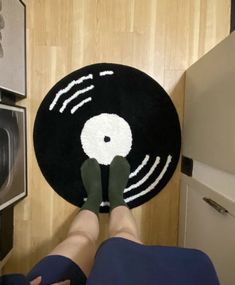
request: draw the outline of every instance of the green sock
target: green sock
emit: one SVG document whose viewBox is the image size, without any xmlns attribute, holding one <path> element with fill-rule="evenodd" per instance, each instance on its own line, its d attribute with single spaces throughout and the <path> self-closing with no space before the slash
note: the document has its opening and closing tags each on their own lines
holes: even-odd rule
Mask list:
<svg viewBox="0 0 235 285">
<path fill-rule="evenodd" d="M 118 206 L 127 206 L 127 205 L 124 200 L 123 196 L 123 192 L 127 184 L 129 178 L 130 170 L 130 166 L 128 162 L 125 158 L 120 156 L 116 156 L 113 160 L 110 165 L 109 176 L 109 194 L 110 208 L 111 210 Z"/>
<path fill-rule="evenodd" d="M 87 194 L 88 197 L 86 202 L 85 202 L 81 208 L 81 210 L 85 210 L 83 209 L 89 210 L 93 212 L 98 215 L 100 206 L 100 204 L 102 201 L 102 189 L 101 174 L 100 167 L 96 159 L 91 158 L 93 159 L 88 159 L 82 164 L 81 169 L 81 175 L 84 187 L 85 187 Z"/>
</svg>

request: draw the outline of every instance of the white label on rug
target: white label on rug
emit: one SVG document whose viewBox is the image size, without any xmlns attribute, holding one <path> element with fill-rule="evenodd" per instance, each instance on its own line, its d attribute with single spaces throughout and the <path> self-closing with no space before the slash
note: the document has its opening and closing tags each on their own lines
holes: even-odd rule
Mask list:
<svg viewBox="0 0 235 285">
<path fill-rule="evenodd" d="M 94 158 L 101 164 L 105 165 L 109 165 L 115 156 L 119 155 L 125 157 L 127 156 L 131 149 L 132 145 L 132 133 L 129 125 L 124 119 L 119 116 L 115 114 L 102 113 L 87 120 L 81 132 L 81 141 L 82 147 L 84 151 L 90 158 Z"/>
</svg>

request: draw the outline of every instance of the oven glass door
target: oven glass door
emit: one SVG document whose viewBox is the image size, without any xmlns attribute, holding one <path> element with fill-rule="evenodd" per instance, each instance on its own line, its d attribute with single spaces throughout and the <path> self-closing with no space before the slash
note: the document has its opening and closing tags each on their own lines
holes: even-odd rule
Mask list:
<svg viewBox="0 0 235 285">
<path fill-rule="evenodd" d="M 3 187 L 3 185 L 8 183 L 10 172 L 10 141 L 9 136 L 6 130 L 2 128 L 0 128 L 0 192 Z"/>
<path fill-rule="evenodd" d="M 26 169 L 25 146 L 25 114 L 24 109 L 17 107 L 0 104 L 0 210 L 4 208 L 18 200 L 26 195 Z"/>
</svg>

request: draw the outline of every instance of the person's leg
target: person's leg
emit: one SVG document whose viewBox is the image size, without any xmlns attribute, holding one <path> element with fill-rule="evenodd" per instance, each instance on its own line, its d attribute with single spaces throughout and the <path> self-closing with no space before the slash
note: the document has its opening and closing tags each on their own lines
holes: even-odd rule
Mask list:
<svg viewBox="0 0 235 285">
<path fill-rule="evenodd" d="M 99 223 L 97 215 L 89 210 L 81 210 L 75 218 L 71 225 L 66 239 L 63 241 L 54 249 L 48 255 L 59 255 L 64 256 L 69 258 L 77 264 L 85 274 L 87 276 L 88 276 L 92 267 L 93 262 L 96 251 L 96 241 L 98 237 L 99 233 Z"/>
<path fill-rule="evenodd" d="M 96 241 L 98 237 L 99 233 L 99 223 L 98 216 L 100 204 L 102 200 L 102 193 L 101 174 L 100 167 L 98 163 L 95 159 L 87 159 L 83 164 L 81 168 L 81 174 L 82 180 L 88 196 L 87 200 L 81 209 L 79 213 L 71 225 L 66 239 L 57 246 L 49 255 L 61 255 L 69 258 L 73 260 L 81 269 L 85 273 L 87 277 L 91 269 L 93 263 L 96 250 Z"/>
<path fill-rule="evenodd" d="M 100 167 L 97 161 L 93 159 L 89 159 L 84 162 L 81 168 L 81 176 L 88 196 L 87 200 L 82 207 L 79 213 L 75 218 L 71 225 L 66 238 L 47 256 L 37 263 L 32 269 L 27 276 L 28 282 L 37 281 L 36 277 L 41 278 L 42 282 L 39 284 L 46 285 L 65 280 L 70 280 L 72 284 L 86 284 L 86 278 L 89 274 L 93 263 L 96 250 L 96 243 L 99 233 L 99 224 L 98 215 L 99 209 L 102 198 L 102 191 Z"/>
<path fill-rule="evenodd" d="M 109 233 L 110 237 L 121 237 L 138 243 L 142 243 L 140 237 L 140 236 L 135 219 L 132 214 L 132 213 L 128 207 L 124 206 L 117 206 L 111 211 L 109 227 Z"/>
<path fill-rule="evenodd" d="M 128 161 L 124 158 L 120 156 L 116 156 L 113 160 L 110 166 L 109 179 L 109 197 L 111 213 L 110 216 L 109 233 L 110 237 L 120 237 L 128 239 L 136 242 L 141 243 L 139 234 L 136 222 L 130 210 L 126 204 L 123 197 L 123 192 L 127 184 L 129 177 L 130 171 L 130 167 Z"/>
</svg>

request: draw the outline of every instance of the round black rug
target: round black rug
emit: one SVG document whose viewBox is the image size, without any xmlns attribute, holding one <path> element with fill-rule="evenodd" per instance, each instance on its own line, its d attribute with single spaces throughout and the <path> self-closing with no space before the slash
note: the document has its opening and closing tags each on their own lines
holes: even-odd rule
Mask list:
<svg viewBox="0 0 235 285">
<path fill-rule="evenodd" d="M 116 64 L 101 63 L 84 67 L 68 75 L 58 82 L 48 93 L 41 104 L 37 113 L 34 128 L 34 147 L 39 166 L 44 176 L 53 189 L 61 196 L 69 202 L 80 207 L 86 199 L 86 193 L 81 181 L 80 166 L 88 157 L 96 158 L 101 165 L 103 189 L 103 201 L 100 208 L 100 212 L 107 212 L 109 208 L 107 190 L 109 165 L 115 155 L 125 156 L 131 165 L 131 172 L 127 187 L 124 192 L 124 198 L 130 208 L 140 205 L 152 198 L 165 186 L 175 171 L 180 154 L 181 136 L 179 120 L 176 110 L 170 98 L 161 86 L 154 80 L 146 74 L 132 67 Z"/>
</svg>

